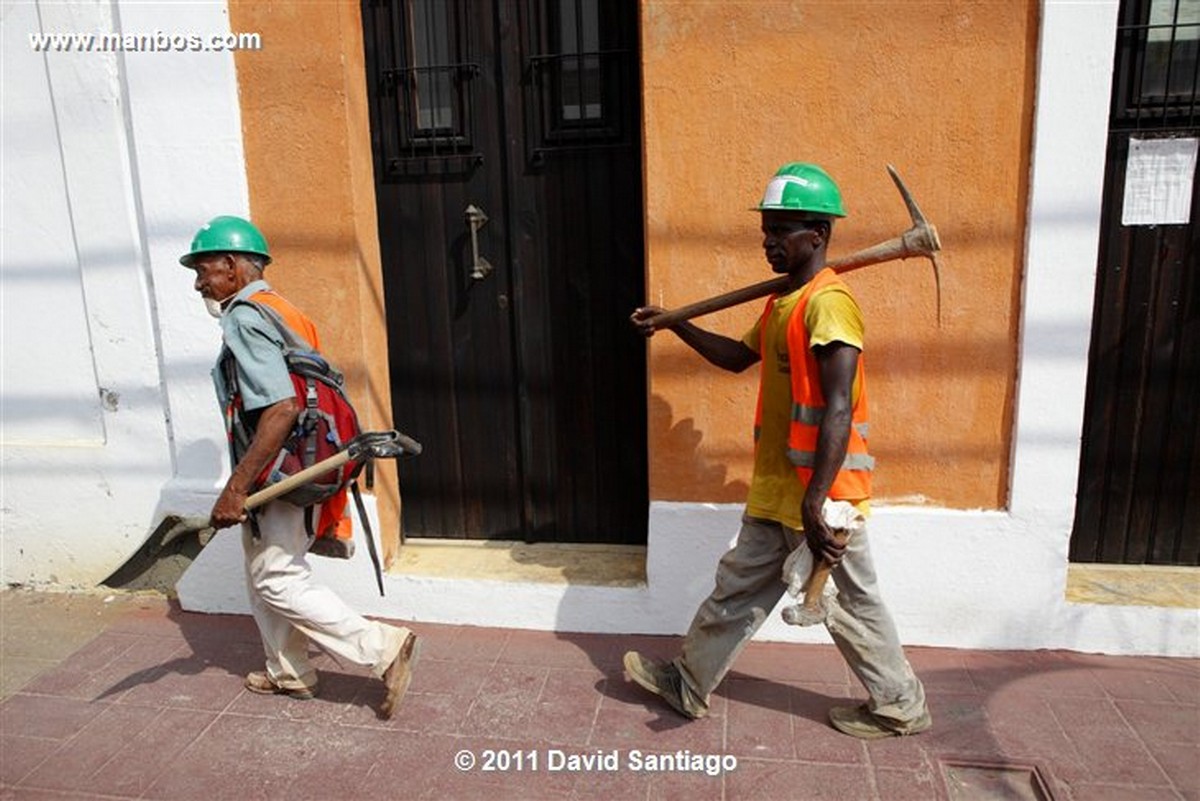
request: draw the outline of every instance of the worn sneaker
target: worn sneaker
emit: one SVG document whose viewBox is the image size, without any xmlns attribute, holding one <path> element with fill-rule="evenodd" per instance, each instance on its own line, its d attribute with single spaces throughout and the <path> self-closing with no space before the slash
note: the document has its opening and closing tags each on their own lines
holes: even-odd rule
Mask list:
<svg viewBox="0 0 1200 801">
<path fill-rule="evenodd" d="M 381 709 L 384 718 L 391 718 L 405 695 L 412 678 L 412 669 L 419 657 L 420 649 L 420 642 L 417 636 L 410 632 L 403 644 L 396 658 L 383 674 L 382 679 L 387 689 L 387 694 Z"/>
<path fill-rule="evenodd" d="M 856 706 L 840 706 L 831 708 L 828 714 L 831 725 L 842 733 L 862 739 L 869 740 L 918 734 L 932 728 L 932 719 L 927 708 L 920 717 L 911 723 L 905 724 L 894 723 L 876 716 L 870 712 L 866 704 L 861 704 Z"/>
<path fill-rule="evenodd" d="M 246 676 L 244 682 L 245 688 L 253 693 L 270 695 L 275 694 L 285 695 L 298 700 L 308 700 L 315 697 L 317 689 L 316 681 L 306 684 L 298 680 L 286 680 L 278 682 L 270 677 L 266 671 L 253 671 Z"/>
<path fill-rule="evenodd" d="M 688 719 L 699 719 L 708 714 L 706 710 L 694 712 L 687 708 L 682 697 L 682 679 L 676 667 L 672 664 L 663 664 L 643 656 L 634 650 L 624 654 L 623 664 L 631 679 L 640 686 L 664 699 L 671 708 Z"/>
</svg>

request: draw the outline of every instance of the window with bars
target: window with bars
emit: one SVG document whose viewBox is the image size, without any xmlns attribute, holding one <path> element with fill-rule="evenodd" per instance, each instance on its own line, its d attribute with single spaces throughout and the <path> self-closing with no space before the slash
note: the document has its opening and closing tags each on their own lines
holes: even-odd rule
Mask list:
<svg viewBox="0 0 1200 801">
<path fill-rule="evenodd" d="M 414 121 L 413 134 L 419 137 L 453 136 L 461 132 L 455 121 L 461 119 L 461 99 L 456 89 L 457 69 L 459 60 L 452 51 L 454 42 L 449 24 L 452 9 L 439 0 L 409 0 L 407 4 L 406 48 L 410 56 L 410 66 L 405 70 L 406 98 L 409 117 Z"/>
<path fill-rule="evenodd" d="M 1117 83 L 1114 87 L 1113 129 L 1160 130 L 1193 127 L 1198 124 L 1198 85 L 1200 81 L 1200 0 L 1142 0 L 1124 5 L 1118 28 Z"/>
<path fill-rule="evenodd" d="M 553 40 L 559 55 L 560 68 L 556 77 L 554 103 L 557 123 L 561 127 L 584 125 L 604 119 L 603 80 L 599 36 L 599 17 L 598 0 L 563 0 L 551 6 L 552 13 L 557 17 Z"/>
<path fill-rule="evenodd" d="M 407 173 L 430 163 L 431 158 L 440 163 L 451 161 L 467 166 L 481 158 L 475 149 L 473 91 L 480 67 L 473 57 L 466 0 L 377 0 L 365 5 L 364 12 L 373 15 L 374 49 L 378 63 L 380 118 L 380 143 L 386 172 L 390 174 Z"/>
<path fill-rule="evenodd" d="M 534 0 L 526 34 L 528 99 L 526 110 L 531 130 L 535 133 L 530 154 L 536 164 L 551 152 L 630 145 L 633 126 L 631 104 L 636 97 L 636 43 L 621 38 L 622 32 L 635 31 L 635 26 L 615 25 L 607 15 L 630 13 L 631 4 L 619 4 L 604 0 Z"/>
<path fill-rule="evenodd" d="M 638 112 L 636 3 L 607 0 L 497 0 L 497 6 L 477 0 L 365 0 L 363 14 L 369 16 L 379 108 L 378 137 L 386 174 L 422 173 L 425 169 L 469 169 L 483 160 L 481 136 L 500 135 L 495 125 L 524 125 L 524 143 L 530 163 L 539 163 L 550 153 L 634 145 Z M 519 21 L 520 38 L 506 35 L 519 29 L 498 29 L 489 46 L 504 52 L 479 52 L 479 30 L 501 18 Z M 499 119 L 475 112 L 484 98 L 479 93 L 495 89 L 502 93 Z M 483 68 L 510 84 L 488 89 L 480 75 Z"/>
</svg>

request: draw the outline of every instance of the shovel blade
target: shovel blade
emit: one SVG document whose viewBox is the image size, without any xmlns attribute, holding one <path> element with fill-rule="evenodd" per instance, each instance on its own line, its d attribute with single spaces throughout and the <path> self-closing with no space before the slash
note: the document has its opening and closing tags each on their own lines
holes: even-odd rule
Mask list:
<svg viewBox="0 0 1200 801">
<path fill-rule="evenodd" d="M 158 547 L 161 549 L 176 540 L 189 535 L 195 533 L 203 546 L 213 537 L 214 529 L 209 519 L 204 517 L 194 516 L 189 517 L 169 516 L 163 522 L 174 520 L 166 530 L 162 537 Z"/>
</svg>

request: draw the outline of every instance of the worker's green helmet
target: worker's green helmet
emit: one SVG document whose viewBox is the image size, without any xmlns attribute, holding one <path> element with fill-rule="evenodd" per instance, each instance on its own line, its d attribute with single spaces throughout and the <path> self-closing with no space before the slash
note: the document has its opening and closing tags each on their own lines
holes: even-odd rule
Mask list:
<svg viewBox="0 0 1200 801">
<path fill-rule="evenodd" d="M 753 210 L 766 211 L 809 212 L 836 217 L 846 217 L 840 192 L 834 180 L 821 168 L 809 163 L 793 162 L 781 166 L 768 184 L 761 201 Z"/>
<path fill-rule="evenodd" d="M 269 264 L 271 260 L 266 239 L 256 226 L 242 218 L 234 216 L 218 216 L 211 220 L 198 230 L 193 238 L 189 252 L 180 257 L 180 263 L 191 268 L 196 257 L 211 253 L 247 253 L 263 257 L 265 264 Z"/>
</svg>

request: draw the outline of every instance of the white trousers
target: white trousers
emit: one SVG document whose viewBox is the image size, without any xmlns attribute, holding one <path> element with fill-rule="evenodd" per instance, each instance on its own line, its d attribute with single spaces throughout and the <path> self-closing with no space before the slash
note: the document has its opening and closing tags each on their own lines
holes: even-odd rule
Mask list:
<svg viewBox="0 0 1200 801">
<path fill-rule="evenodd" d="M 310 640 L 326 651 L 356 664 L 370 667 L 376 676 L 381 677 L 400 651 L 410 630 L 367 619 L 356 613 L 330 589 L 314 581 L 307 558 L 308 540 L 304 523 L 304 510 L 282 501 L 273 501 L 256 512 L 260 538 L 254 539 L 249 522 L 242 525 L 247 581 L 252 612 L 263 641 L 268 675 L 277 683 L 314 685 L 317 673 L 309 661 L 308 644 Z"/>
<path fill-rule="evenodd" d="M 682 645 L 682 655 L 674 662 L 683 680 L 683 704 L 694 712 L 706 711 L 709 697 L 787 589 L 781 578 L 782 565 L 791 551 L 803 541 L 803 534 L 775 522 L 745 517 L 735 546 L 723 556 L 717 568 L 715 589 L 699 608 Z M 831 604 L 826 627 L 848 665 L 870 695 L 869 710 L 900 725 L 916 721 L 926 710 L 925 692 L 904 655 L 895 626 L 880 597 L 865 528 L 851 537 L 842 560 L 830 574 L 838 589 L 837 604 Z"/>
</svg>

